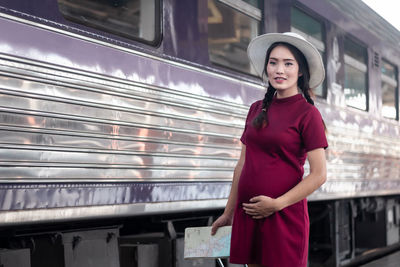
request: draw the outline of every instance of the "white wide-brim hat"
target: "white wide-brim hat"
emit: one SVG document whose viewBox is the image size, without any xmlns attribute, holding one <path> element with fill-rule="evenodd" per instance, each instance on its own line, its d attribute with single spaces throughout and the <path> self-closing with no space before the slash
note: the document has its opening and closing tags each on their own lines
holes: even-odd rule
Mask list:
<svg viewBox="0 0 400 267">
<path fill-rule="evenodd" d="M 247 51 L 250 61 L 258 74 L 263 77 L 265 65 L 266 53 L 268 49 L 273 43 L 280 42 L 288 43 L 294 46 L 302 52 L 306 59 L 309 67 L 310 78 L 309 83 L 310 88 L 316 88 L 322 83 L 325 77 L 325 72 L 322 58 L 316 47 L 306 40 L 299 34 L 291 32 L 287 32 L 283 33 L 270 33 L 258 36 L 253 39 L 252 40 L 249 45 Z"/>
</svg>

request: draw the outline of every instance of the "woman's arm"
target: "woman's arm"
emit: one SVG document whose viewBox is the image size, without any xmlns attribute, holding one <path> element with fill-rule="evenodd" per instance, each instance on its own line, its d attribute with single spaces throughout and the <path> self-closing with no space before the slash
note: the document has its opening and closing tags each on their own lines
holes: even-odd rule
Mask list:
<svg viewBox="0 0 400 267">
<path fill-rule="evenodd" d="M 239 179 L 241 174 L 245 159 L 246 149 L 246 147 L 243 143 L 242 146 L 240 157 L 238 161 L 234 170 L 233 179 L 230 192 L 226 206 L 223 214 L 213 223 L 212 228 L 211 234 L 214 235 L 219 227 L 220 227 L 232 224 L 233 216 L 236 202 L 237 198 L 238 185 Z"/>
<path fill-rule="evenodd" d="M 305 198 L 321 186 L 326 180 L 326 162 L 325 153 L 323 148 L 318 148 L 307 153 L 310 166 L 310 174 L 306 177 L 298 184 L 290 190 L 281 196 L 275 199 L 265 196 L 257 196 L 250 199 L 250 203 L 244 203 L 243 207 L 247 214 L 251 215 L 255 219 L 260 219 L 269 216 L 275 212 L 283 209 Z"/>
</svg>

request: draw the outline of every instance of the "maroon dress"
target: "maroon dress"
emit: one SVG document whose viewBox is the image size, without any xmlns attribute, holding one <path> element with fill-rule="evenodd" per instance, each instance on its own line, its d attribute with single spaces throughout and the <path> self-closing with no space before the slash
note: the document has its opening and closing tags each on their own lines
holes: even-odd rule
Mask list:
<svg viewBox="0 0 400 267">
<path fill-rule="evenodd" d="M 302 179 L 304 172 L 303 166 L 306 159 L 306 152 L 319 148 L 324 148 L 328 146 L 321 116 L 317 108 L 307 102 L 301 94 L 281 99 L 274 99 L 268 111 L 269 124 L 265 127 L 258 130 L 251 125 L 253 119 L 261 112 L 262 106 L 261 100 L 252 104 L 247 116 L 245 129 L 241 139 L 242 143 L 246 145 L 245 162 L 241 174 L 238 186 L 238 197 L 235 210 L 232 231 L 230 259 L 231 263 L 246 264 L 261 264 L 267 267 L 305 267 L 307 263 L 309 228 L 309 219 L 306 198 L 264 219 L 254 219 L 245 213 L 242 207 L 242 203 L 248 203 L 251 198 L 260 195 L 276 198 L 284 194 L 299 183 Z"/>
</svg>

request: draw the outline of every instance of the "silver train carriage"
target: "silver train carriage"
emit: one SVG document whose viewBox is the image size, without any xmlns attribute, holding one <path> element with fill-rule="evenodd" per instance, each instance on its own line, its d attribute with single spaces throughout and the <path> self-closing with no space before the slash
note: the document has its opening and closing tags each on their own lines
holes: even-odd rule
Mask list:
<svg viewBox="0 0 400 267">
<path fill-rule="evenodd" d="M 377 247 L 391 248 L 399 244 L 400 145 L 399 92 L 400 33 L 359 0 L 346 1 L 276 0 L 265 1 L 219 0 L 198 1 L 146 0 L 30 0 L 22 1 L 0 0 L 0 156 L 0 225 L 8 238 L 10 229 L 17 233 L 12 237 L 19 241 L 18 255 L 28 255 L 22 240 L 50 232 L 63 232 L 62 236 L 66 266 L 82 266 L 67 264 L 70 253 L 65 244 L 75 244 L 71 232 L 86 237 L 93 231 L 79 232 L 81 228 L 97 229 L 97 236 L 102 236 L 105 222 L 110 221 L 126 231 L 107 230 L 107 238 L 117 235 L 122 253 L 121 244 L 138 243 L 149 244 L 148 238 L 137 238 L 138 230 L 129 227 L 139 221 L 147 234 L 151 232 L 152 216 L 160 215 L 157 225 L 165 225 L 167 234 L 158 240 L 179 240 L 182 225 L 207 224 L 223 209 L 229 192 L 232 172 L 240 152 L 240 137 L 249 105 L 264 96 L 264 83 L 255 76 L 246 56 L 246 48 L 250 39 L 265 32 L 296 31 L 318 47 L 325 60 L 326 82 L 316 90 L 316 104 L 322 114 L 328 129 L 328 182 L 309 197 L 311 222 L 310 262 L 340 266 L 360 261 L 364 252 Z M 114 262 L 100 263 L 95 266 L 123 266 L 124 259 L 115 256 Z M 181 240 L 161 246 L 159 241 L 153 241 L 159 251 L 181 244 Z M 159 256 L 158 261 L 174 262 L 175 266 L 183 266 L 179 256 L 166 259 Z M 41 266 L 38 257 L 30 249 L 30 266 Z M 375 242 L 366 237 L 369 227 L 376 227 Z M 144 262 L 144 246 L 136 245 L 136 252 Z M 10 243 L 3 241 L 1 246 L 10 249 Z M 0 252 L 0 261 L 9 254 Z M 68 222 L 74 222 L 79 226 L 71 227 Z"/>
</svg>

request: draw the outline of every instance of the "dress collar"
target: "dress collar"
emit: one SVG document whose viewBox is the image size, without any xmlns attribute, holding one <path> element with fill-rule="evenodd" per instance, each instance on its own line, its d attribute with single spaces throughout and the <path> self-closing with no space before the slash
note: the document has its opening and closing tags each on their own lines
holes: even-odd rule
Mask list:
<svg viewBox="0 0 400 267">
<path fill-rule="evenodd" d="M 278 104 L 285 103 L 290 103 L 295 102 L 301 99 L 305 99 L 304 98 L 302 94 L 297 94 L 289 97 L 283 98 L 276 98 L 276 95 L 273 99 L 273 103 L 280 103 Z"/>
</svg>

